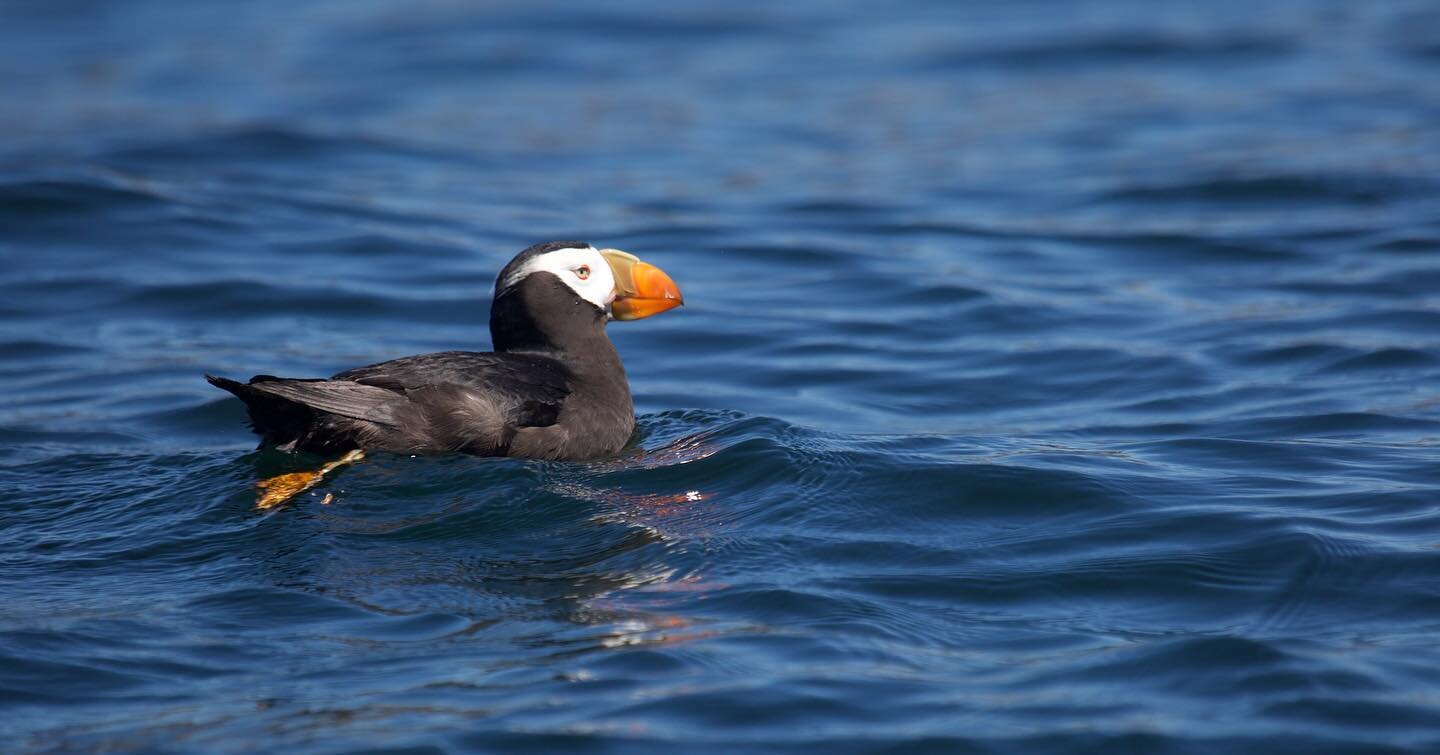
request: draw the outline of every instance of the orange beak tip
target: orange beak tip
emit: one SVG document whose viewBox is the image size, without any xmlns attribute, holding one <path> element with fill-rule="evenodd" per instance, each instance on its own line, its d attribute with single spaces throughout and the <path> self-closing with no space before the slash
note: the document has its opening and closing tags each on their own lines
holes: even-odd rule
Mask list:
<svg viewBox="0 0 1440 755">
<path fill-rule="evenodd" d="M 651 316 L 683 305 L 683 297 L 678 287 L 670 277 L 656 266 L 637 260 L 629 270 L 634 291 L 616 299 L 612 304 L 612 315 L 619 320 L 633 320 Z"/>
</svg>

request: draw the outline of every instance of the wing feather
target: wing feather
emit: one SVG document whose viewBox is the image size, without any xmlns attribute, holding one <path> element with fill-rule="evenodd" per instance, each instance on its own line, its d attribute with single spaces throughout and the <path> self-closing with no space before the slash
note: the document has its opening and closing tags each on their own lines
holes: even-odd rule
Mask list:
<svg viewBox="0 0 1440 755">
<path fill-rule="evenodd" d="M 559 360 L 537 354 L 449 351 L 406 357 L 337 373 L 332 379 L 403 393 L 418 400 L 433 393 L 433 389 L 451 387 L 483 395 L 505 407 L 511 423 L 516 427 L 547 426 L 555 423 L 565 398 L 570 394 L 571 373 Z"/>
<path fill-rule="evenodd" d="M 307 380 L 271 379 L 250 383 L 255 390 L 336 415 L 392 427 L 396 427 L 399 423 L 395 415 L 396 408 L 406 402 L 405 396 L 384 388 L 340 380 L 317 381 Z"/>
</svg>

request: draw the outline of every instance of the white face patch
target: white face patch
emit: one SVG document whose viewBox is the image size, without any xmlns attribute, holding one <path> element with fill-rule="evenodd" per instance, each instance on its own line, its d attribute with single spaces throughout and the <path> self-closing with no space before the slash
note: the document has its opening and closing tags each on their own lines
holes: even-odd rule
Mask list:
<svg viewBox="0 0 1440 755">
<path fill-rule="evenodd" d="M 580 296 L 603 310 L 607 309 L 614 297 L 615 282 L 611 268 L 599 251 L 592 247 L 562 249 L 542 254 L 530 259 L 501 282 L 500 290 L 507 289 L 535 272 L 548 272 L 553 274 Z"/>
</svg>

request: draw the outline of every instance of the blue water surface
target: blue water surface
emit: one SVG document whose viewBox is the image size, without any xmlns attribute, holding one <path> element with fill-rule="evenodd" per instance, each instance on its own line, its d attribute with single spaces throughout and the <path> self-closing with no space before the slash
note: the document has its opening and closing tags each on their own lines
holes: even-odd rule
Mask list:
<svg viewBox="0 0 1440 755">
<path fill-rule="evenodd" d="M 533 752 L 1415 752 L 1440 750 L 1440 13 L 1434 2 L 857 2 L 597 3 L 54 1 L 0 3 L 0 656 L 0 738 L 8 751 L 322 752 L 375 750 Z M 279 510 L 256 511 L 253 482 L 295 465 L 281 453 L 255 453 L 239 403 L 204 383 L 202 374 L 315 376 L 420 351 L 484 348 L 492 276 L 521 247 L 566 237 L 630 250 L 668 270 L 686 293 L 684 310 L 610 328 L 628 366 L 641 424 L 633 449 L 593 464 L 374 454 Z"/>
</svg>

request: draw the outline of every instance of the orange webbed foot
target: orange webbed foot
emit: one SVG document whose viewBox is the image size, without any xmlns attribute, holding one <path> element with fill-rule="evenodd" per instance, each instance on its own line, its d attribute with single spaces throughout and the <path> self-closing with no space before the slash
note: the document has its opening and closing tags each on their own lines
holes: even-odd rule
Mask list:
<svg viewBox="0 0 1440 755">
<path fill-rule="evenodd" d="M 282 504 L 319 483 L 329 473 L 346 464 L 355 462 L 364 458 L 363 451 L 357 449 L 349 452 L 340 458 L 326 463 L 318 470 L 293 472 L 274 476 L 257 482 L 257 508 L 263 510 L 275 507 Z"/>
</svg>

